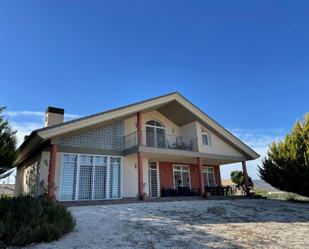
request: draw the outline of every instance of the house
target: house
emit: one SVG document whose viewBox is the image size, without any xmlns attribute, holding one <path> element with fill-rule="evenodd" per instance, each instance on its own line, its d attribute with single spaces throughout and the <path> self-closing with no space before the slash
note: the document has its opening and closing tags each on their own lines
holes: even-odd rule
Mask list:
<svg viewBox="0 0 309 249">
<path fill-rule="evenodd" d="M 258 154 L 216 122 L 188 100 L 178 93 L 171 93 L 166 95 L 70 121 L 64 122 L 64 109 L 49 107 L 46 112 L 45 127 L 34 131 L 27 137 L 19 149 L 18 157 L 16 161 L 17 167 L 15 194 L 19 195 L 23 194 L 40 195 L 46 193 L 50 196 L 54 196 L 61 201 L 86 200 L 94 200 L 145 197 L 159 197 L 163 190 L 171 189 L 180 190 L 189 190 L 202 195 L 206 186 L 221 186 L 220 166 L 231 163 L 241 162 L 246 177 L 246 161 L 258 158 Z"/>
</svg>

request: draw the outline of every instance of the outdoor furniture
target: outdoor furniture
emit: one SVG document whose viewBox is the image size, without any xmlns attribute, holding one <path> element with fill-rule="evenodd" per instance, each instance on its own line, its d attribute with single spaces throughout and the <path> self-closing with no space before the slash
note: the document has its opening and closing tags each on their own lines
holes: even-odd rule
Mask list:
<svg viewBox="0 0 309 249">
<path fill-rule="evenodd" d="M 167 140 L 168 148 L 171 149 L 177 149 L 176 143 L 169 143 Z"/>
<path fill-rule="evenodd" d="M 170 188 L 165 188 L 163 187 L 161 191 L 161 195 L 162 197 L 166 197 L 177 196 L 177 190 Z"/>
<path fill-rule="evenodd" d="M 189 194 L 191 196 L 198 196 L 199 195 L 199 191 L 196 189 L 190 189 Z"/>
<path fill-rule="evenodd" d="M 210 193 L 211 196 L 228 196 L 228 189 L 227 187 L 215 186 L 209 187 L 211 186 L 205 186 L 205 191 L 206 193 Z"/>
<path fill-rule="evenodd" d="M 178 187 L 178 192 L 179 196 L 190 196 L 190 188 L 188 187 Z"/>
<path fill-rule="evenodd" d="M 224 195 L 227 196 L 233 196 L 234 194 L 233 190 L 230 186 L 226 186 L 225 188 L 224 186 Z"/>
<path fill-rule="evenodd" d="M 187 140 L 189 141 L 184 141 L 184 138 L 180 136 L 176 137 L 173 138 L 175 139 L 167 140 L 166 143 L 166 148 L 171 149 L 184 150 L 188 151 L 192 151 L 193 147 L 193 139 Z"/>
</svg>

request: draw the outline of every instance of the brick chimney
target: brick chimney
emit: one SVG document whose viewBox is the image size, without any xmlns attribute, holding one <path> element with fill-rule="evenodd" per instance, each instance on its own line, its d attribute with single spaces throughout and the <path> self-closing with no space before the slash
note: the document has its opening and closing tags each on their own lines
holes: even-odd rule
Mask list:
<svg viewBox="0 0 309 249">
<path fill-rule="evenodd" d="M 63 123 L 64 119 L 64 109 L 53 107 L 49 106 L 46 110 L 45 115 L 45 125 L 43 126 L 47 127 Z"/>
</svg>

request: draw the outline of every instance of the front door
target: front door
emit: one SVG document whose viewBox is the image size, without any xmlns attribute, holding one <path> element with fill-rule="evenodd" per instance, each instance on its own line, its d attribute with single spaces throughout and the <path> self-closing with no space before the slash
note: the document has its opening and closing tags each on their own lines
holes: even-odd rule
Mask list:
<svg viewBox="0 0 309 249">
<path fill-rule="evenodd" d="M 158 188 L 158 174 L 157 163 L 155 162 L 149 162 L 148 164 L 149 186 L 149 195 L 151 198 L 158 197 L 159 197 Z"/>
</svg>

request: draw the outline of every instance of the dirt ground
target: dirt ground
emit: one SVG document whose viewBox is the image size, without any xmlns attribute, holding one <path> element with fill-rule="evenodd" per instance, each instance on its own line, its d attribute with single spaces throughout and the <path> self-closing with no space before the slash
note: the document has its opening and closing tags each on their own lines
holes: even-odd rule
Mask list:
<svg viewBox="0 0 309 249">
<path fill-rule="evenodd" d="M 94 206 L 72 207 L 71 210 L 77 220 L 76 230 L 57 241 L 47 244 L 37 244 L 29 248 L 128 248 L 238 248 L 309 248 L 309 204 L 305 204 L 271 200 L 202 200 L 197 201 L 165 202 Z"/>
</svg>

